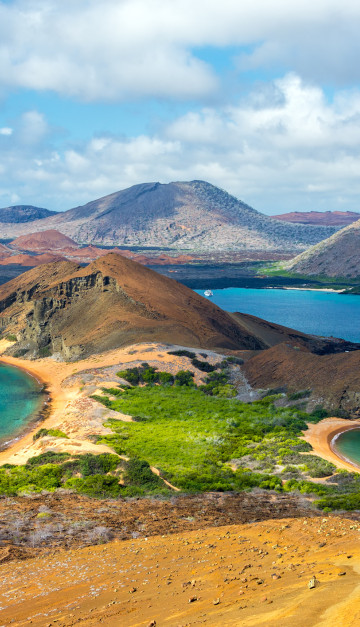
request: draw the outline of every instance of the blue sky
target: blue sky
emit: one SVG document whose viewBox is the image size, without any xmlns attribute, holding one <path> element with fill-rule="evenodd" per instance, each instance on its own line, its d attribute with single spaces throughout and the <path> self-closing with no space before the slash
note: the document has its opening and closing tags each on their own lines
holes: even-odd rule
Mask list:
<svg viewBox="0 0 360 627">
<path fill-rule="evenodd" d="M 221 187 L 267 214 L 298 210 L 360 210 L 360 92 L 359 41 L 360 4 L 352 0 L 322 0 L 293 3 L 288 0 L 221 0 L 102 0 L 62 0 L 0 0 L 0 207 L 28 203 L 61 211 L 141 182 L 203 179 Z"/>
</svg>

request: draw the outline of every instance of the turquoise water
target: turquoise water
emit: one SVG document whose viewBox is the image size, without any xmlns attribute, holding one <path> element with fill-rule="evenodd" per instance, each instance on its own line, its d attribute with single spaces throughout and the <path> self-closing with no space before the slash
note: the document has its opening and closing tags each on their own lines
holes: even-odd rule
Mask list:
<svg viewBox="0 0 360 627">
<path fill-rule="evenodd" d="M 342 295 L 334 293 L 293 290 L 268 289 L 228 288 L 224 289 L 213 290 L 214 295 L 211 299 L 216 305 L 230 312 L 239 312 L 252 314 L 269 321 L 293 328 L 307 333 L 325 336 L 333 336 L 360 343 L 360 296 L 354 295 Z M 203 290 L 194 290 L 203 296 Z"/>
<path fill-rule="evenodd" d="M 348 460 L 360 465 L 360 429 L 352 429 L 354 430 L 349 430 L 339 435 L 333 442 L 333 449 L 337 452 L 343 457 L 347 458 Z"/>
<path fill-rule="evenodd" d="M 0 363 L 0 444 L 4 444 L 7 440 L 12 439 L 17 436 L 21 432 L 40 410 L 44 399 L 42 388 L 36 380 L 20 369 Z"/>
</svg>

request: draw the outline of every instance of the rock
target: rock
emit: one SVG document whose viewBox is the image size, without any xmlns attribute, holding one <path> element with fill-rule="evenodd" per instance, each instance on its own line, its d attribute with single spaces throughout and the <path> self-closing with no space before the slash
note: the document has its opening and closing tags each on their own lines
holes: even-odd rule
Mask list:
<svg viewBox="0 0 360 627">
<path fill-rule="evenodd" d="M 345 576 L 346 575 L 346 571 L 342 571 L 338 573 L 338 576 Z"/>
<path fill-rule="evenodd" d="M 220 599 L 218 598 L 214 600 L 213 599 L 213 604 L 215 605 L 219 605 L 220 603 Z"/>
<path fill-rule="evenodd" d="M 149 623 L 148 623 L 147 627 L 156 627 L 156 620 L 153 620 Z"/>
<path fill-rule="evenodd" d="M 315 588 L 318 583 L 319 583 L 316 578 L 315 576 L 313 577 L 312 577 L 308 583 L 308 588 L 311 589 Z"/>
<path fill-rule="evenodd" d="M 188 602 L 191 603 L 192 603 L 198 600 L 197 596 L 193 596 L 191 597 L 190 597 Z"/>
</svg>

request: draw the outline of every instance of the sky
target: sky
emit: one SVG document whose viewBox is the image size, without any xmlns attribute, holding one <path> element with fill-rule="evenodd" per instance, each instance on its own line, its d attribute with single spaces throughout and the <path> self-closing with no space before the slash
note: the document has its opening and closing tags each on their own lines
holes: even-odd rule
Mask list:
<svg viewBox="0 0 360 627">
<path fill-rule="evenodd" d="M 360 3 L 356 0 L 225 0 L 33 0 L 0 0 L 0 207 L 28 203 L 54 210 L 65 210 L 139 183 L 158 181 L 162 183 L 200 179 L 219 186 L 260 211 L 269 215 L 291 211 L 360 210 Z"/>
</svg>

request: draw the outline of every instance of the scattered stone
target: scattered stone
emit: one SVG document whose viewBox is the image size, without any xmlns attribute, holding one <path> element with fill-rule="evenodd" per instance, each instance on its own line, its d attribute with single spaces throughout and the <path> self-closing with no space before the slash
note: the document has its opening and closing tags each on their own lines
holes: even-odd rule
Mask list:
<svg viewBox="0 0 360 627">
<path fill-rule="evenodd" d="M 191 597 L 190 597 L 188 602 L 191 603 L 192 603 L 198 600 L 197 596 L 193 596 Z"/>
<path fill-rule="evenodd" d="M 319 582 L 317 580 L 315 576 L 311 578 L 308 584 L 308 588 L 311 589 L 315 588 L 316 586 Z"/>
<path fill-rule="evenodd" d="M 338 573 L 338 576 L 345 576 L 346 575 L 346 571 L 342 571 Z"/>
<path fill-rule="evenodd" d="M 220 599 L 218 598 L 214 600 L 213 601 L 213 605 L 219 605 L 220 603 Z"/>
<path fill-rule="evenodd" d="M 147 626 L 148 627 L 156 627 L 156 620 L 152 620 Z"/>
</svg>

